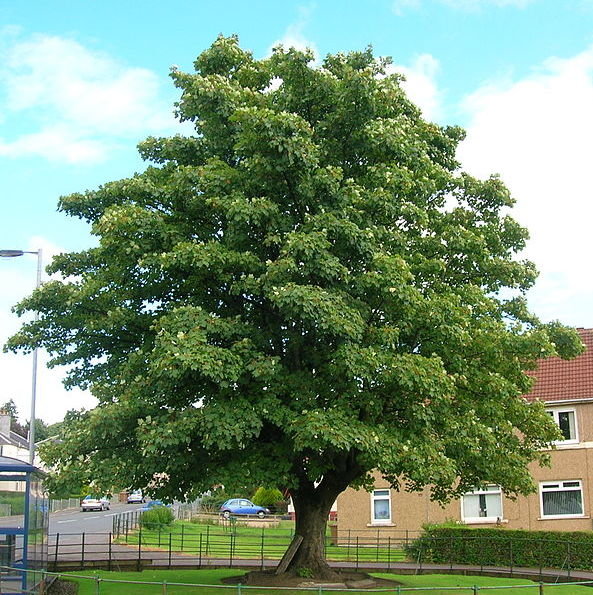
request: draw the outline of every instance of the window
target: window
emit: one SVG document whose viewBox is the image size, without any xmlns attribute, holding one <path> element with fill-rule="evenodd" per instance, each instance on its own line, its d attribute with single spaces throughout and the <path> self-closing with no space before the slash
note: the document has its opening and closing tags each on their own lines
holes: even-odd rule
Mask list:
<svg viewBox="0 0 593 595">
<path fill-rule="evenodd" d="M 578 442 L 578 438 L 576 424 L 576 415 L 574 409 L 551 409 L 553 410 L 548 410 L 548 412 L 560 429 L 564 437 L 564 439 L 558 442 Z"/>
<path fill-rule="evenodd" d="M 551 518 L 573 516 L 583 516 L 582 491 L 582 485 L 580 480 L 570 480 L 568 481 L 548 482 L 540 483 L 541 513 L 542 517 Z"/>
<path fill-rule="evenodd" d="M 374 490 L 371 497 L 371 524 L 391 524 L 391 506 L 390 489 L 381 489 L 379 490 Z"/>
<path fill-rule="evenodd" d="M 462 518 L 464 522 L 495 522 L 502 519 L 502 492 L 500 486 L 492 485 L 472 491 L 462 496 Z"/>
</svg>

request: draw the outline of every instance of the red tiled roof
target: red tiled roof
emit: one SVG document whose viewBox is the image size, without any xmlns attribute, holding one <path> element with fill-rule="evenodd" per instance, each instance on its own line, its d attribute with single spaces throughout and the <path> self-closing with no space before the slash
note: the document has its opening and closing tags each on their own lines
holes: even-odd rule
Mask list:
<svg viewBox="0 0 593 595">
<path fill-rule="evenodd" d="M 541 360 L 537 370 L 530 374 L 536 378 L 533 390 L 525 397 L 529 400 L 539 399 L 546 402 L 579 399 L 593 399 L 593 329 L 577 329 L 586 348 L 585 352 L 572 360 L 563 360 L 557 356 Z"/>
</svg>

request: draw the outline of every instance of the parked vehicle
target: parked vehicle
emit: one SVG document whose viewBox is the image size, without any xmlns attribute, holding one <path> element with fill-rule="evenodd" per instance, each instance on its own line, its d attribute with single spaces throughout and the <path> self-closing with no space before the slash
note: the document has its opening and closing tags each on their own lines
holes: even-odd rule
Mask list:
<svg viewBox="0 0 593 595">
<path fill-rule="evenodd" d="M 266 508 L 253 504 L 250 500 L 239 498 L 231 499 L 224 502 L 220 508 L 220 513 L 224 518 L 228 518 L 232 515 L 256 515 L 261 518 L 262 518 L 270 514 L 270 510 Z"/>
<path fill-rule="evenodd" d="M 127 499 L 127 503 L 131 504 L 132 503 L 144 503 L 145 499 L 143 495 L 141 490 L 135 490 L 128 495 Z"/>
<path fill-rule="evenodd" d="M 84 512 L 94 510 L 99 511 L 110 510 L 110 503 L 109 499 L 105 497 L 101 497 L 94 495 L 88 495 L 81 501 L 81 511 Z"/>
</svg>

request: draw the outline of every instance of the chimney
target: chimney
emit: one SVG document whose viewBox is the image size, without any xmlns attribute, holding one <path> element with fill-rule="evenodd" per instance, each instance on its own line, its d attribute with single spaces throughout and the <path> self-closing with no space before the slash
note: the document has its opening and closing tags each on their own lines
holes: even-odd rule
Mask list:
<svg viewBox="0 0 593 595">
<path fill-rule="evenodd" d="M 11 420 L 11 415 L 5 411 L 0 411 L 0 433 L 8 437 L 10 436 Z"/>
</svg>

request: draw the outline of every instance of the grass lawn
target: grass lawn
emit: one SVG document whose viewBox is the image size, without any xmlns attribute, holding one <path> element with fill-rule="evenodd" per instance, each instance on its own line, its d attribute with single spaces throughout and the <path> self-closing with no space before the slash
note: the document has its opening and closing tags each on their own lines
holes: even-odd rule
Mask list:
<svg viewBox="0 0 593 595">
<path fill-rule="evenodd" d="M 237 525 L 231 528 L 220 525 L 206 524 L 182 521 L 177 521 L 170 526 L 157 530 L 142 529 L 142 545 L 147 547 L 168 550 L 170 544 L 172 551 L 199 554 L 204 557 L 219 558 L 232 558 L 271 559 L 280 559 L 286 550 L 293 536 L 294 526 L 293 521 L 282 521 L 278 527 L 262 528 Z M 398 547 L 357 547 L 354 542 L 349 546 L 331 546 L 328 533 L 326 556 L 328 560 L 360 562 L 370 561 L 395 562 L 405 560 L 405 553 Z M 137 545 L 140 534 L 136 530 L 120 538 L 115 542 Z"/>
<path fill-rule="evenodd" d="M 198 592 L 196 587 L 184 586 L 170 586 L 170 583 L 184 583 L 194 585 L 206 585 L 199 590 L 200 595 L 223 595 L 238 592 L 237 586 L 222 586 L 220 580 L 226 577 L 241 575 L 241 571 L 234 569 L 215 569 L 213 570 L 147 570 L 140 572 L 112 572 L 102 571 L 69 573 L 61 576 L 79 584 L 79 595 L 93 595 L 165 593 L 162 583 L 167 582 L 166 593 L 174 595 L 187 595 Z M 472 594 L 473 585 L 481 587 L 499 587 L 499 589 L 480 589 L 480 593 L 519 595 L 539 595 L 538 584 L 524 579 L 507 579 L 477 576 L 431 575 L 414 576 L 385 573 L 374 573 L 374 576 L 396 580 L 401 584 L 401 592 L 413 595 L 424 593 L 428 595 L 455 595 Z M 574 585 L 560 585 L 546 584 L 543 589 L 546 595 L 583 595 L 592 593 L 590 587 Z M 262 595 L 280 591 L 287 595 L 312 592 L 318 593 L 317 589 L 310 591 L 283 590 L 277 591 L 255 587 L 242 587 L 243 594 Z M 324 591 L 329 594 L 362 593 L 350 590 L 342 592 L 336 591 Z M 76 577 L 101 578 L 97 587 L 97 581 Z M 127 583 L 113 583 L 108 580 L 131 581 Z M 146 585 L 133 584 L 140 581 L 154 583 Z M 437 590 L 417 590 L 421 587 L 430 587 Z M 515 584 L 524 586 L 514 588 Z"/>
</svg>

